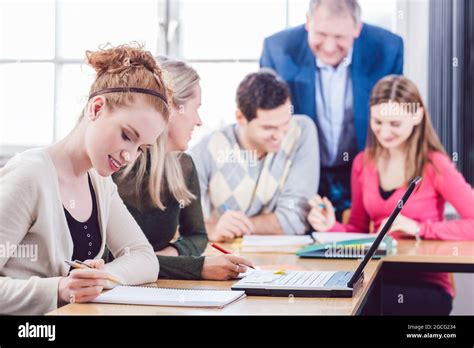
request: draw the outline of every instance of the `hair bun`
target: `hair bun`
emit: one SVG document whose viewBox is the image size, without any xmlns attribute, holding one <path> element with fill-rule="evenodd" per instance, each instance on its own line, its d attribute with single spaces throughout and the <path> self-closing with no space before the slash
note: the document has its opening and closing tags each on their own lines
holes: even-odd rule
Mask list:
<svg viewBox="0 0 474 348">
<path fill-rule="evenodd" d="M 87 63 L 95 70 L 98 75 L 105 73 L 119 73 L 131 68 L 145 68 L 154 73 L 160 70 L 154 58 L 150 52 L 144 50 L 144 45 L 135 42 L 132 43 L 113 47 L 109 42 L 101 47 L 100 46 L 98 51 L 86 51 L 86 55 Z"/>
</svg>

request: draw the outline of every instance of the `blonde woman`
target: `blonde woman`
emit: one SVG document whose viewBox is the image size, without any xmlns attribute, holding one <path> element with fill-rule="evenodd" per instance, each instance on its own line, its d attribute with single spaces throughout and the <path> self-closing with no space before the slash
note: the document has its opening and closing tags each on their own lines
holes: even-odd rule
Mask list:
<svg viewBox="0 0 474 348">
<path fill-rule="evenodd" d="M 348 224 L 341 224 L 335 221 L 335 212 L 329 199 L 316 196 L 311 201 L 312 209 L 308 217 L 313 228 L 319 231 L 349 231 L 353 232 L 368 231 L 370 222 L 374 222 L 375 230 L 379 230 L 385 223 L 391 211 L 403 194 L 409 181 L 416 176 L 423 176 L 422 185 L 413 195 L 393 224 L 391 230 L 396 238 L 418 236 L 423 239 L 440 240 L 474 240 L 474 191 L 458 171 L 447 155 L 432 126 L 428 112 L 414 83 L 402 76 L 392 75 L 384 78 L 375 85 L 370 98 L 370 124 L 367 148 L 354 159 L 352 171 L 352 205 L 350 218 Z M 447 315 L 451 310 L 454 292 L 447 273 L 426 273 L 409 271 L 397 272 L 385 272 L 382 293 L 383 314 L 428 314 Z M 452 203 L 462 218 L 454 221 L 444 221 L 443 214 L 445 202 Z M 404 301 L 399 301 L 402 294 Z"/>
<path fill-rule="evenodd" d="M 121 196 L 154 248 L 160 264 L 160 278 L 189 279 L 206 279 L 221 280 L 233 278 L 253 264 L 244 258 L 233 255 L 222 255 L 210 257 L 201 256 L 207 245 L 208 240 L 201 207 L 199 182 L 195 166 L 190 156 L 184 153 L 192 136 L 193 128 L 202 124 L 198 111 L 201 104 L 201 89 L 197 72 L 186 63 L 161 57 L 160 64 L 167 74 L 173 90 L 169 124 L 167 153 L 165 165 L 165 178 L 161 196 L 163 205 L 157 201 L 160 190 L 157 182 L 153 183 L 158 171 L 157 162 L 152 159 L 146 171 L 147 179 L 138 187 L 135 180 L 135 174 L 141 171 L 141 161 L 137 162 L 131 172 L 117 173 L 114 177 Z M 172 242 L 178 230 L 180 238 Z"/>
<path fill-rule="evenodd" d="M 105 286 L 114 286 L 105 280 L 110 274 L 128 284 L 139 284 L 155 281 L 160 268 L 151 246 L 119 197 L 116 186 L 109 176 L 145 154 L 152 154 L 158 163 L 164 161 L 164 143 L 156 140 L 165 130 L 169 114 L 170 92 L 163 80 L 161 70 L 150 53 L 137 46 L 126 45 L 87 53 L 87 62 L 98 72 L 89 92 L 89 100 L 77 125 L 64 139 L 49 147 L 29 150 L 14 157 L 0 171 L 0 244 L 21 247 L 36 246 L 37 254 L 28 258 L 13 254 L 0 260 L 0 313 L 5 314 L 43 314 L 71 301 L 86 302 L 95 298 Z M 88 264 L 93 268 L 71 270 L 65 261 L 77 259 Z M 105 265 L 101 258 L 106 245 L 115 257 L 114 261 Z"/>
</svg>

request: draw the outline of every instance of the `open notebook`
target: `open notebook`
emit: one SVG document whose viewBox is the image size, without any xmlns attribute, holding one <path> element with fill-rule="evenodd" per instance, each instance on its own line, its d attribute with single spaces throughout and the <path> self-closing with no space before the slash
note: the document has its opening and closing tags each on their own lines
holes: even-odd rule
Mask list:
<svg viewBox="0 0 474 348">
<path fill-rule="evenodd" d="M 244 252 L 273 253 L 294 253 L 302 247 L 315 242 L 310 235 L 247 235 L 243 237 L 241 245 L 241 251 Z"/>
<path fill-rule="evenodd" d="M 91 302 L 102 303 L 124 304 L 145 305 L 196 307 L 212 307 L 221 308 L 239 299 L 245 297 L 245 291 L 217 290 L 180 289 L 134 286 L 118 286 L 110 290 L 102 293 Z"/>
</svg>

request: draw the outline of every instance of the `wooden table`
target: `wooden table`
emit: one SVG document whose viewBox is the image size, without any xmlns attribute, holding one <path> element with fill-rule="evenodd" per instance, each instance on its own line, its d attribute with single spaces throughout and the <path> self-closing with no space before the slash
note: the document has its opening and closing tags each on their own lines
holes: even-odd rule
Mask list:
<svg viewBox="0 0 474 348">
<path fill-rule="evenodd" d="M 364 272 L 365 276 L 363 285 L 353 298 L 301 298 L 249 296 L 222 309 L 146 306 L 102 304 L 69 304 L 47 314 L 49 315 L 353 315 L 358 314 L 369 293 L 382 264 L 394 266 L 407 265 L 420 265 L 432 267 L 438 271 L 457 272 L 474 272 L 474 242 L 421 241 L 418 245 L 414 240 L 400 240 L 398 245 L 397 254 L 388 256 L 380 260 L 373 260 L 368 263 Z M 279 269 L 283 267 L 288 270 L 292 269 L 307 270 L 355 270 L 359 261 L 351 260 L 300 259 L 293 254 L 247 253 L 240 253 L 264 269 Z M 195 281 L 173 280 L 158 280 L 154 285 L 162 287 L 205 289 L 216 289 L 229 288 L 235 281 Z M 207 249 L 206 254 L 216 254 L 215 249 Z"/>
<path fill-rule="evenodd" d="M 419 270 L 426 271 L 451 272 L 465 272 L 474 273 L 474 241 L 437 241 L 423 240 L 418 243 L 410 239 L 398 241 L 397 253 L 383 258 L 384 266 L 388 266 L 393 263 L 397 264 L 396 267 L 404 267 L 402 264 L 411 265 Z"/>
</svg>

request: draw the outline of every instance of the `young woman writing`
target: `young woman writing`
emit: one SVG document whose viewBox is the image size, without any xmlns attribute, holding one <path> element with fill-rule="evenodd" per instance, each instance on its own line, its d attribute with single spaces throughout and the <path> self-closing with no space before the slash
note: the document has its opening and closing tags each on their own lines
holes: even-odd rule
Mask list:
<svg viewBox="0 0 474 348">
<path fill-rule="evenodd" d="M 96 297 L 107 284 L 107 278 L 112 275 L 128 285 L 155 281 L 159 271 L 158 262 L 151 246 L 120 198 L 110 175 L 133 162 L 138 157 L 145 157 L 147 153 L 160 164 L 164 159 L 164 142 L 156 140 L 165 130 L 169 114 L 170 92 L 162 77 L 162 71 L 150 53 L 137 46 L 120 46 L 87 53 L 87 62 L 98 72 L 89 92 L 89 99 L 76 126 L 64 139 L 49 147 L 29 150 L 14 157 L 0 171 L 0 244 L 21 247 L 36 246 L 37 254 L 30 257 L 14 254 L 0 258 L 0 313 L 5 314 L 43 314 L 71 301 L 86 302 Z M 81 260 L 93 268 L 70 270 L 65 260 Z M 105 265 L 100 259 L 106 245 L 115 257 L 114 261 Z"/>
<path fill-rule="evenodd" d="M 427 110 L 415 85 L 405 77 L 392 75 L 384 78 L 377 83 L 372 92 L 370 100 L 370 124 L 367 148 L 354 159 L 351 178 L 352 200 L 351 214 L 348 224 L 341 224 L 335 221 L 334 210 L 328 198 L 314 197 L 310 203 L 312 207 L 307 219 L 316 231 L 368 231 L 371 220 L 377 232 L 383 225 L 405 190 L 407 183 L 413 178 L 419 175 L 423 177 L 420 188 L 413 194 L 392 226 L 393 235 L 397 238 L 403 235 L 413 237 L 417 235 L 423 239 L 442 240 L 472 240 L 474 236 L 474 191 L 457 170 L 440 143 L 432 126 Z M 447 315 L 452 307 L 453 288 L 446 273 L 404 272 L 385 273 L 382 294 L 383 314 L 432 314 Z M 460 215 L 461 219 L 453 221 L 444 221 L 443 216 L 445 202 L 451 203 Z"/>
</svg>

